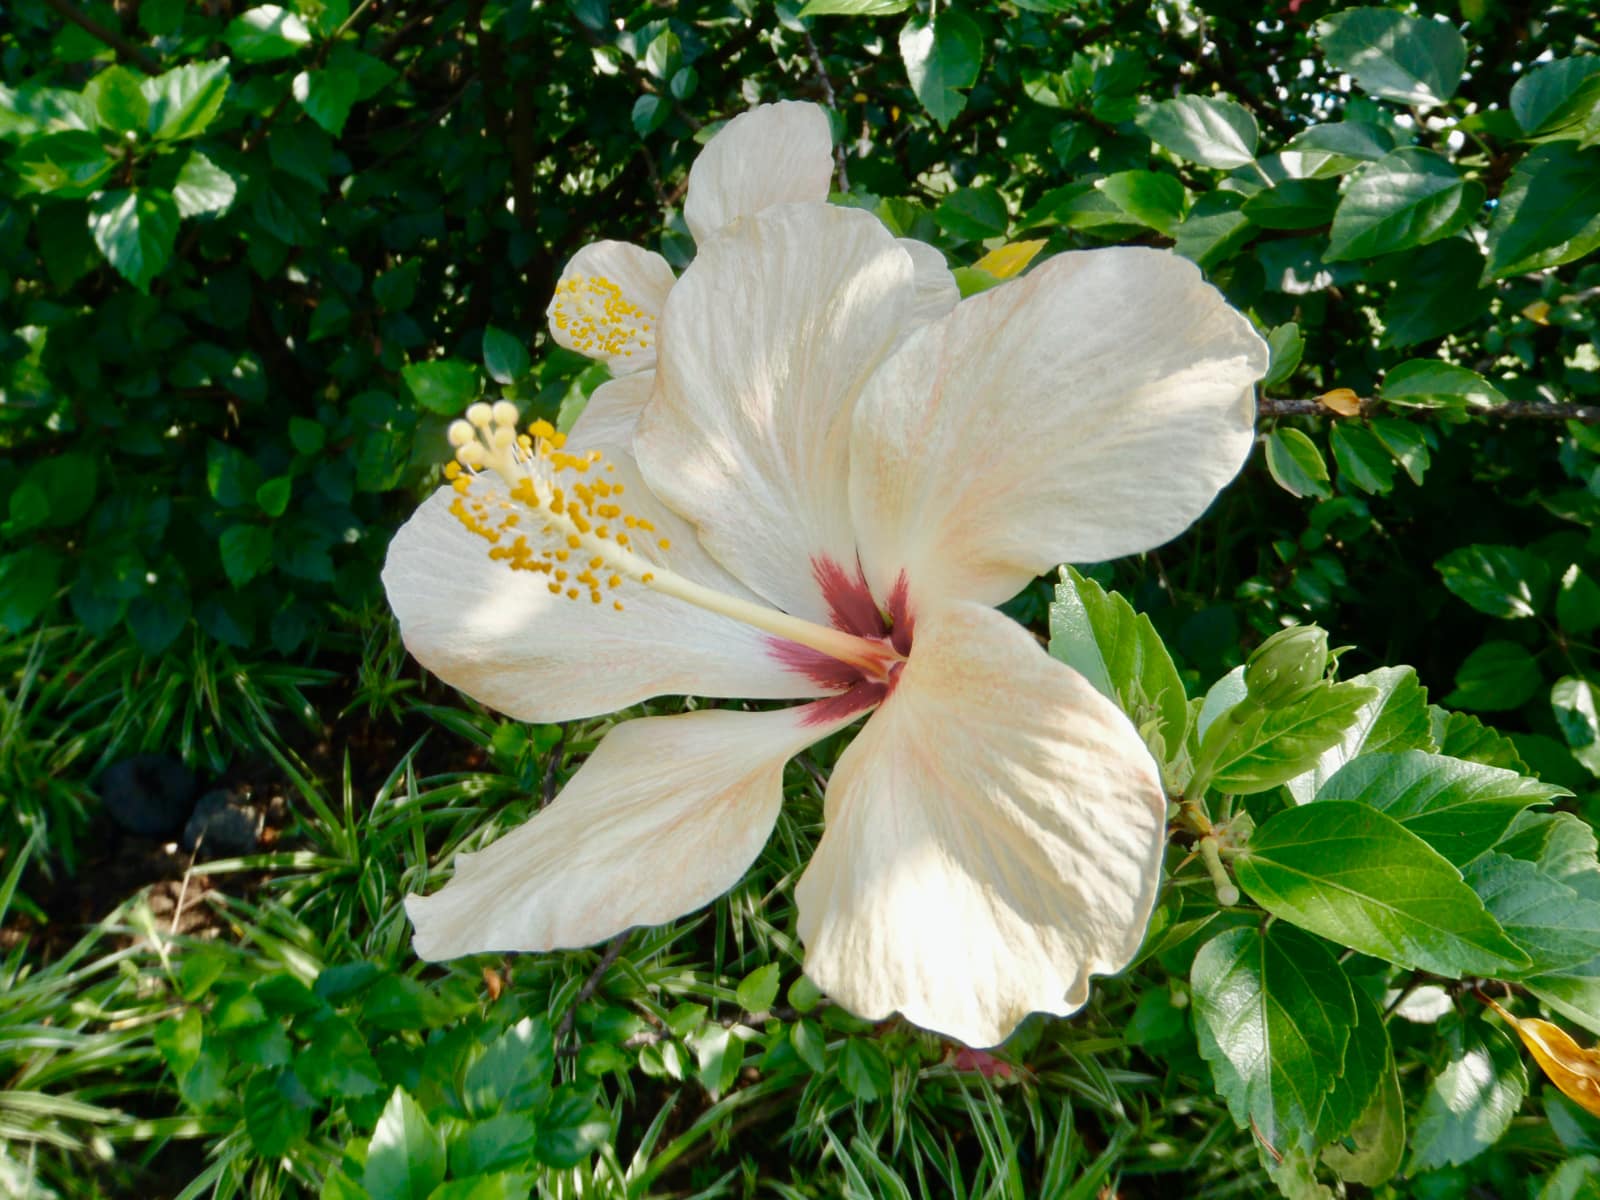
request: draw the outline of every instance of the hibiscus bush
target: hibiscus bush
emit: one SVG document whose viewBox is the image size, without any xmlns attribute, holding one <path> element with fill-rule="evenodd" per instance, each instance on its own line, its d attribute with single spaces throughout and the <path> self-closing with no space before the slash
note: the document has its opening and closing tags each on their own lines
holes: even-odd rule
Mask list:
<svg viewBox="0 0 1600 1200">
<path fill-rule="evenodd" d="M 1600 863 L 1600 649 L 1600 49 L 1590 4 L 1037 0 L 732 3 L 19 0 L 0 37 L 0 1066 L 0 1193 L 27 1195 L 603 1196 L 1586 1195 L 1600 1184 Z"/>
</svg>

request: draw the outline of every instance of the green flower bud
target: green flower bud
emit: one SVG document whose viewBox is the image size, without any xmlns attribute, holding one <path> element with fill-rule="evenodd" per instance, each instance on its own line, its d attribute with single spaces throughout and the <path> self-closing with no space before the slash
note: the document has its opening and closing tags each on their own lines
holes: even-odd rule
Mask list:
<svg viewBox="0 0 1600 1200">
<path fill-rule="evenodd" d="M 1283 707 L 1302 696 L 1322 680 L 1328 664 L 1328 641 L 1326 632 L 1316 625 L 1289 627 L 1271 636 L 1254 651 L 1247 663 L 1244 678 L 1249 699 L 1266 709 Z"/>
</svg>

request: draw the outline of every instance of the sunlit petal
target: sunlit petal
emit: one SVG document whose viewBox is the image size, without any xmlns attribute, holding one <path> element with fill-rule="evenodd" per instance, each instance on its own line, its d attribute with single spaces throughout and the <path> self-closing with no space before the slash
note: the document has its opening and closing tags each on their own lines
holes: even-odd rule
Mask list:
<svg viewBox="0 0 1600 1200">
<path fill-rule="evenodd" d="M 800 204 L 770 208 L 735 224 L 705 244 L 673 290 L 665 318 L 671 334 L 662 346 L 654 395 L 638 426 L 634 448 L 647 481 L 668 504 L 694 522 L 707 549 L 730 571 L 779 608 L 813 620 L 829 619 L 813 566 L 819 554 L 854 568 L 855 546 L 847 494 L 850 412 L 870 373 L 902 336 L 917 300 L 913 259 L 873 216 L 858 210 Z"/>
<path fill-rule="evenodd" d="M 807 975 L 851 1012 L 873 1020 L 894 1014 L 978 1047 L 999 1043 L 1029 1012 L 1070 1013 L 1086 1002 L 1090 975 L 1118 971 L 1140 944 L 1158 887 L 1166 804 L 1155 766 L 1132 724 L 1075 672 L 1047 656 L 1024 630 L 994 610 L 963 604 L 917 618 L 912 654 L 892 694 L 840 758 L 827 790 L 825 834 L 796 891 Z"/>
<path fill-rule="evenodd" d="M 440 488 L 403 527 L 390 546 L 382 578 L 408 649 L 429 671 L 482 702 L 523 721 L 554 721 L 603 714 L 660 694 L 755 698 L 804 698 L 825 690 L 772 658 L 768 636 L 746 625 L 627 581 L 593 605 L 587 595 L 551 594 L 549 577 L 513 569 L 488 557 L 488 544 L 465 530 L 449 510 L 455 493 Z M 626 487 L 630 511 L 653 522 L 673 547 L 663 552 L 653 540 L 640 539 L 638 550 L 693 580 L 732 595 L 754 598 L 700 549 L 687 525 L 651 497 L 623 451 L 606 452 Z M 482 476 L 474 485 L 504 495 L 491 476 Z"/>
<path fill-rule="evenodd" d="M 605 382 L 595 389 L 570 431 L 569 439 L 574 446 L 585 447 L 604 445 L 631 447 L 638 419 L 651 393 L 655 377 L 654 370 L 642 371 Z"/>
<path fill-rule="evenodd" d="M 784 764 L 794 754 L 840 725 L 807 723 L 807 706 L 760 713 L 713 710 L 629 721 L 613 729 L 549 807 L 481 852 L 457 854 L 452 881 L 434 895 L 406 897 L 406 910 L 415 927 L 414 948 L 423 959 L 436 960 L 485 951 L 544 950 L 593 944 L 632 926 L 667 922 L 709 903 L 739 880 L 765 844 L 779 812 Z"/>
<path fill-rule="evenodd" d="M 786 101 L 754 108 L 733 118 L 710 140 L 691 167 L 683 216 L 698 244 L 704 245 L 707 239 L 730 221 L 780 203 L 826 200 L 833 170 L 832 138 L 825 112 L 815 104 Z"/>
<path fill-rule="evenodd" d="M 944 321 L 915 333 L 873 379 L 855 409 L 851 459 L 851 501 L 863 559 L 876 591 L 907 571 L 915 599 L 959 597 L 995 604 L 1056 563 L 1097 561 L 1157 547 L 1187 529 L 1244 463 L 1253 438 L 1253 385 L 1267 367 L 1266 346 L 1188 261 L 1158 250 L 1120 248 L 1059 255 L 1015 281 L 963 301 Z"/>
</svg>

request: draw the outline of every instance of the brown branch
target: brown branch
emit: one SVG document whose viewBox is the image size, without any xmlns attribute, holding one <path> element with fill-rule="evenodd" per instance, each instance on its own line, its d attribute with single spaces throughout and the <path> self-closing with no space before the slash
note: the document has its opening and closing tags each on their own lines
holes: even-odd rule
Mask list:
<svg viewBox="0 0 1600 1200">
<path fill-rule="evenodd" d="M 559 1046 L 572 1034 L 578 1009 L 593 996 L 605 975 L 620 956 L 630 937 L 629 931 L 624 931 L 613 938 L 604 951 L 600 960 L 564 1013 L 554 1033 L 553 1041 Z"/>
<path fill-rule="evenodd" d="M 831 110 L 838 112 L 837 97 L 820 52 L 810 30 L 805 32 L 805 40 L 809 56 L 823 92 L 827 107 Z M 839 188 L 843 192 L 849 192 L 849 184 L 845 146 L 840 142 L 834 149 Z"/>
<path fill-rule="evenodd" d="M 148 75 L 154 76 L 161 73 L 161 64 L 143 49 L 130 42 L 116 31 L 108 28 L 92 17 L 80 11 L 67 0 L 45 0 L 47 5 L 103 43 L 117 52 L 120 57 L 133 63 Z"/>
<path fill-rule="evenodd" d="M 1511 402 L 1500 406 L 1450 411 L 1464 411 L 1498 420 L 1569 420 L 1588 425 L 1600 423 L 1600 405 L 1580 405 L 1563 402 Z M 1296 416 L 1341 416 L 1317 399 L 1283 399 L 1263 398 L 1258 401 L 1258 416 L 1262 418 Z M 1356 415 L 1366 417 L 1385 407 L 1381 399 L 1376 397 L 1364 397 L 1359 399 L 1360 411 Z M 1406 415 L 1440 410 L 1409 410 Z"/>
</svg>

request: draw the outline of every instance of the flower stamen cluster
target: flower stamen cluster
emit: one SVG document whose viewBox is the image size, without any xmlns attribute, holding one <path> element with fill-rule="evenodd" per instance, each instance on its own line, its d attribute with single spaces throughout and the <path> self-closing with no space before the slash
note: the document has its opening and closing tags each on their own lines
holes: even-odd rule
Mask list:
<svg viewBox="0 0 1600 1200">
<path fill-rule="evenodd" d="M 600 275 L 574 275 L 561 280 L 556 287 L 550 315 L 555 329 L 566 335 L 573 347 L 591 356 L 628 358 L 651 347 L 655 317 L 627 299 L 618 284 Z"/>
</svg>

